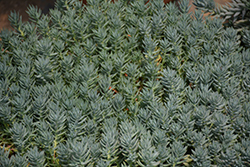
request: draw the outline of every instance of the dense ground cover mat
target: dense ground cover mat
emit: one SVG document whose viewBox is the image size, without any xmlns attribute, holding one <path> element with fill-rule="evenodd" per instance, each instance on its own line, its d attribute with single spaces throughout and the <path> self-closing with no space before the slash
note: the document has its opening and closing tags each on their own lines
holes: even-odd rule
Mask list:
<svg viewBox="0 0 250 167">
<path fill-rule="evenodd" d="M 0 147 L 0 166 L 96 166 L 100 167 L 115 166 L 121 167 L 148 166 L 199 166 L 203 167 L 218 166 L 250 166 L 250 49 L 241 45 L 239 33 L 233 28 L 224 28 L 222 19 L 203 18 L 202 12 L 197 10 L 193 15 L 189 13 L 188 0 L 182 1 L 178 7 L 171 3 L 166 5 L 160 0 L 153 0 L 145 4 L 144 0 L 132 1 L 119 0 L 114 3 L 101 0 L 88 0 L 86 7 L 76 0 L 57 0 L 55 9 L 51 10 L 48 15 L 43 15 L 40 10 L 33 6 L 28 7 L 31 22 L 23 23 L 17 12 L 10 14 L 10 20 L 15 31 L 4 30 L 0 34 Z"/>
</svg>

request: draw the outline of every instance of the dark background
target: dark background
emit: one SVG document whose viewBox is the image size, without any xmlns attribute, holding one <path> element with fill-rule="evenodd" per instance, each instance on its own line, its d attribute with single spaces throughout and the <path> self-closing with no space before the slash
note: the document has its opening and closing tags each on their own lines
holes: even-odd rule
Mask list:
<svg viewBox="0 0 250 167">
<path fill-rule="evenodd" d="M 53 8 L 55 0 L 0 0 L 0 29 L 7 28 L 11 28 L 10 24 L 9 23 L 8 16 L 10 13 L 10 11 L 18 11 L 21 16 L 22 14 L 22 19 L 23 21 L 27 21 L 28 19 L 28 15 L 26 12 L 28 6 L 31 5 L 37 6 L 41 9 L 43 13 L 48 13 L 50 8 Z"/>
</svg>

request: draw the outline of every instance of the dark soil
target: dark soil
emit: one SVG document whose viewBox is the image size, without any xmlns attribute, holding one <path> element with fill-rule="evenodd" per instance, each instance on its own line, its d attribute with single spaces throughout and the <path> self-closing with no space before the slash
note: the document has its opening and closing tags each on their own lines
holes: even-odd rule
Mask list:
<svg viewBox="0 0 250 167">
<path fill-rule="evenodd" d="M 15 11 L 19 12 L 20 15 L 22 15 L 22 21 L 28 21 L 28 15 L 26 12 L 27 9 L 29 5 L 31 5 L 38 6 L 42 11 L 45 14 L 49 12 L 49 9 L 54 7 L 54 4 L 55 0 L 0 0 L 0 30 L 5 28 L 10 29 L 11 27 L 8 18 L 8 14 L 9 16 L 11 11 Z"/>
</svg>

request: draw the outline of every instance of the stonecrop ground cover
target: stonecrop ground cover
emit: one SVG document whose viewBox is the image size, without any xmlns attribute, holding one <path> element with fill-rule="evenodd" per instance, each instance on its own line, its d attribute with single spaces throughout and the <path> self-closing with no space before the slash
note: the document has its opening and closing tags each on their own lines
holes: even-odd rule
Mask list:
<svg viewBox="0 0 250 167">
<path fill-rule="evenodd" d="M 51 10 L 49 15 L 42 15 L 40 10 L 30 5 L 28 12 L 31 22 L 23 23 L 17 12 L 13 12 L 9 17 L 15 31 L 4 30 L 0 34 L 0 141 L 0 166 L 42 166 L 96 166 L 101 167 L 116 166 L 121 167 L 148 166 L 199 166 L 203 167 L 218 166 L 250 166 L 250 49 L 244 46 L 244 41 L 233 27 L 224 28 L 222 19 L 203 18 L 202 12 L 198 10 L 193 14 L 189 13 L 188 0 L 181 1 L 178 8 L 172 3 L 164 5 L 163 0 L 153 0 L 145 4 L 144 0 L 127 1 L 122 0 L 112 3 L 107 0 L 88 0 L 84 7 L 78 0 L 57 0 L 55 9 Z"/>
</svg>

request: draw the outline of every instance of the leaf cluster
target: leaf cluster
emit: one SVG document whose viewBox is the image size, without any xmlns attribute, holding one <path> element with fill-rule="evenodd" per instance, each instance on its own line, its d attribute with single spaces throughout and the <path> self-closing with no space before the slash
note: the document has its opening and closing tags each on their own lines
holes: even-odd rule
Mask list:
<svg viewBox="0 0 250 167">
<path fill-rule="evenodd" d="M 193 4 L 199 9 L 203 10 L 205 13 L 210 12 L 209 16 L 219 17 L 223 18 L 224 24 L 222 24 L 226 27 L 232 27 L 238 31 L 241 38 L 242 45 L 248 48 L 250 47 L 249 37 L 250 31 L 250 2 L 247 0 L 232 0 L 232 2 L 225 5 L 219 6 L 213 1 L 201 0 L 195 0 Z"/>
</svg>

